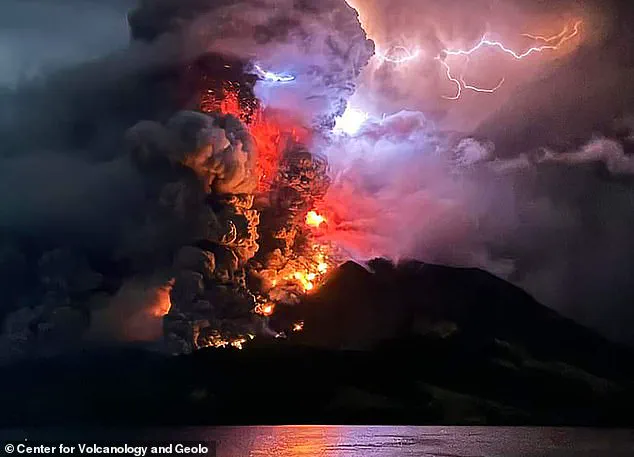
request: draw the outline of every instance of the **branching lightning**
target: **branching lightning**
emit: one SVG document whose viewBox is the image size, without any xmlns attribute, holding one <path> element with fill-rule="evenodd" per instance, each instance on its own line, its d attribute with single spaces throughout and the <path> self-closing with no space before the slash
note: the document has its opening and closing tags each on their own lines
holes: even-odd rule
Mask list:
<svg viewBox="0 0 634 457">
<path fill-rule="evenodd" d="M 457 50 L 443 50 L 443 53 L 448 56 L 469 56 L 481 48 L 486 46 L 491 47 L 496 47 L 518 60 L 522 59 L 536 52 L 542 52 L 546 50 L 557 50 L 566 42 L 578 35 L 582 21 L 577 21 L 570 33 L 567 27 L 559 34 L 549 38 L 525 34 L 521 35 L 538 41 L 542 41 L 549 43 L 558 40 L 556 44 L 547 44 L 540 46 L 534 46 L 521 53 L 518 53 L 506 47 L 502 42 L 490 40 L 483 36 L 479 42 L 470 49 L 466 50 L 459 49 Z"/>
<path fill-rule="evenodd" d="M 496 48 L 518 60 L 524 59 L 534 53 L 538 53 L 549 50 L 557 50 L 564 44 L 579 34 L 582 21 L 580 20 L 574 23 L 571 31 L 567 25 L 559 34 L 548 37 L 525 34 L 521 35 L 536 41 L 540 41 L 546 43 L 539 46 L 533 46 L 527 49 L 523 52 L 519 53 L 505 46 L 502 42 L 490 40 L 483 36 L 478 43 L 469 49 L 445 49 L 436 58 L 444 66 L 448 80 L 457 86 L 457 91 L 456 95 L 451 97 L 445 95 L 443 98 L 454 100 L 458 100 L 464 90 L 471 90 L 476 92 L 493 93 L 502 86 L 504 82 L 504 78 L 494 87 L 490 89 L 482 88 L 466 83 L 462 75 L 458 78 L 452 75 L 451 66 L 446 62 L 446 58 L 452 56 L 464 56 L 468 58 L 478 50 L 485 47 L 492 47 Z"/>
<path fill-rule="evenodd" d="M 462 91 L 462 87 L 461 82 L 452 75 L 450 66 L 443 60 L 438 57 L 436 59 L 440 61 L 441 65 L 445 68 L 448 80 L 456 85 L 457 91 L 456 95 L 452 97 L 446 96 L 442 97 L 451 100 L 456 100 L 460 98 Z"/>
<path fill-rule="evenodd" d="M 579 34 L 582 21 L 578 19 L 572 27 L 567 26 L 559 33 L 550 37 L 527 34 L 522 34 L 522 36 L 543 44 L 532 46 L 520 53 L 508 47 L 502 42 L 489 39 L 484 35 L 473 47 L 466 49 L 445 49 L 434 59 L 439 61 L 449 82 L 456 86 L 456 95 L 442 97 L 449 100 L 458 100 L 466 89 L 481 93 L 492 93 L 498 90 L 505 83 L 505 78 L 501 78 L 495 86 L 490 88 L 482 88 L 466 82 L 464 75 L 465 70 L 459 75 L 455 75 L 447 58 L 461 56 L 467 58 L 467 64 L 470 57 L 482 48 L 495 48 L 512 57 L 516 60 L 521 60 L 535 53 L 539 53 L 550 50 L 556 50 Z M 384 53 L 377 50 L 377 57 L 383 62 L 388 62 L 394 64 L 403 64 L 419 57 L 420 49 L 411 50 L 403 46 L 394 46 Z"/>
<path fill-rule="evenodd" d="M 485 93 L 492 93 L 499 89 L 503 84 L 505 82 L 505 78 L 502 78 L 497 85 L 492 88 L 481 88 L 467 83 L 464 78 L 464 74 L 457 78 L 452 75 L 451 68 L 447 62 L 439 57 L 435 58 L 438 60 L 444 68 L 446 72 L 446 75 L 449 81 L 456 85 L 457 90 L 456 95 L 452 96 L 443 96 L 443 98 L 450 100 L 455 100 L 459 99 L 464 89 L 465 90 L 471 90 L 476 92 Z"/>
<path fill-rule="evenodd" d="M 548 43 L 554 41 L 563 39 L 567 35 L 569 31 L 568 26 L 567 26 L 558 34 L 550 37 L 546 37 L 528 34 L 522 34 L 523 37 L 526 37 L 535 41 L 542 41 Z M 577 21 L 572 29 L 577 29 L 581 25 L 582 21 Z M 578 34 L 578 29 L 577 32 Z M 562 44 L 564 43 L 559 43 Z"/>
</svg>

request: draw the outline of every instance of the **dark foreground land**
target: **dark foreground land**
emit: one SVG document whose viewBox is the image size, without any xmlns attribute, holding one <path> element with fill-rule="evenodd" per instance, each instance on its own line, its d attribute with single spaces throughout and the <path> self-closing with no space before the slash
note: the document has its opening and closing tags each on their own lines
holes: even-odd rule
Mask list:
<svg viewBox="0 0 634 457">
<path fill-rule="evenodd" d="M 509 424 L 633 426 L 630 413 L 634 404 L 634 359 L 628 349 L 614 344 L 543 307 L 519 289 L 484 272 L 410 263 L 396 268 L 385 262 L 374 262 L 370 272 L 352 263 L 342 266 L 324 286 L 303 305 L 278 317 L 292 321 L 296 312 L 305 317 L 305 331 L 289 340 L 253 341 L 247 349 L 203 350 L 187 356 L 171 357 L 136 349 L 97 350 L 43 360 L 24 361 L 3 367 L 0 420 L 4 426 L 44 424 L 271 424 L 298 423 Z"/>
</svg>

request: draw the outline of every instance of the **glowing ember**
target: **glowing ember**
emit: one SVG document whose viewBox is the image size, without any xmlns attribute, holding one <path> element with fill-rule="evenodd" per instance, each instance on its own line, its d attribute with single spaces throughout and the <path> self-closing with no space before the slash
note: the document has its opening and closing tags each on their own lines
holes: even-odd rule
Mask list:
<svg viewBox="0 0 634 457">
<path fill-rule="evenodd" d="M 318 228 L 322 223 L 326 222 L 326 219 L 315 211 L 310 211 L 307 213 L 306 220 L 306 224 L 312 227 L 314 227 Z"/>
<path fill-rule="evenodd" d="M 298 322 L 293 324 L 293 329 L 291 329 L 295 332 L 299 332 L 303 330 L 304 326 L 304 322 Z"/>
<path fill-rule="evenodd" d="M 269 303 L 265 303 L 267 304 L 260 304 L 254 309 L 255 313 L 268 317 L 272 315 L 274 312 L 275 308 L 275 304 Z"/>
<path fill-rule="evenodd" d="M 315 288 L 313 282 L 316 276 L 313 274 L 297 271 L 299 272 L 295 272 L 293 276 L 287 279 L 293 279 L 299 282 L 307 292 Z"/>
<path fill-rule="evenodd" d="M 232 347 L 241 350 L 244 348 L 244 344 L 248 342 L 246 338 L 237 338 L 229 340 L 218 337 L 214 337 L 208 341 L 205 347 L 222 348 Z M 251 340 L 255 336 L 249 335 Z"/>
<path fill-rule="evenodd" d="M 288 224 L 275 229 L 272 234 L 275 239 L 283 240 L 283 247 L 278 248 L 277 261 L 267 266 L 268 257 L 266 251 L 262 257 L 263 263 L 255 262 L 254 274 L 262 279 L 262 287 L 256 286 L 250 291 L 255 299 L 255 306 L 252 312 L 265 318 L 273 315 L 280 306 L 297 302 L 301 296 L 315 291 L 323 281 L 327 273 L 336 263 L 331 259 L 333 250 L 330 245 L 314 243 L 312 238 L 322 234 L 327 219 L 315 209 L 307 212 L 296 211 L 298 216 L 306 215 L 304 222 L 291 213 Z M 241 96 L 239 84 L 227 83 L 220 94 L 209 90 L 204 94 L 201 109 L 206 112 L 219 112 L 236 116 L 245 123 L 257 150 L 256 172 L 259 178 L 258 194 L 263 197 L 271 195 L 275 198 L 288 174 L 293 179 L 299 172 L 292 167 L 313 159 L 302 146 L 297 164 L 287 157 L 295 152 L 297 145 L 310 144 L 310 130 L 274 111 L 266 111 L 252 98 Z M 205 334 L 200 338 L 206 340 L 201 345 L 219 348 L 231 347 L 242 349 L 253 335 L 237 335 L 229 336 L 217 332 L 211 336 Z M 308 199 L 317 204 L 321 196 L 318 191 L 306 190 Z M 296 332 L 303 330 L 303 322 L 298 322 L 291 328 Z M 276 337 L 286 337 L 280 332 Z M 262 71 L 261 77 L 265 79 L 266 74 Z M 269 202 L 267 198 L 262 198 L 262 202 Z M 321 227 L 320 232 L 314 231 Z"/>
<path fill-rule="evenodd" d="M 242 339 L 237 339 L 230 342 L 232 343 L 230 343 L 232 347 L 242 350 L 243 348 L 243 344 L 246 343 L 246 339 Z"/>
<path fill-rule="evenodd" d="M 328 257 L 325 253 L 329 248 L 327 246 L 315 245 L 313 248 L 314 252 L 306 254 L 303 262 L 306 266 L 302 268 L 297 268 L 291 273 L 283 277 L 287 281 L 293 282 L 298 285 L 307 293 L 315 290 L 317 286 L 321 283 L 330 267 Z"/>
</svg>

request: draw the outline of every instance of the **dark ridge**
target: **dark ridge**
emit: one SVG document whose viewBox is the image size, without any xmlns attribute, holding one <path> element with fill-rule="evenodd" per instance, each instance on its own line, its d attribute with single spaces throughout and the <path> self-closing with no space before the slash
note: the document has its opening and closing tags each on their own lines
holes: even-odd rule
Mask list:
<svg viewBox="0 0 634 457">
<path fill-rule="evenodd" d="M 186 356 L 170 357 L 138 347 L 94 348 L 59 357 L 23 361 L 5 367 L 0 398 L 3 410 L 0 420 L 6 426 L 65 424 L 136 425 L 256 424 L 499 424 L 613 426 L 634 426 L 630 417 L 621 413 L 634 407 L 633 357 L 627 348 L 615 345 L 541 305 L 523 291 L 483 271 L 407 262 L 396 266 L 384 260 L 374 260 L 367 269 L 352 262 L 342 265 L 317 292 L 297 307 L 280 311 L 277 324 L 303 316 L 306 330 L 287 339 L 255 339 L 244 349 L 205 349 Z"/>
<path fill-rule="evenodd" d="M 294 319 L 305 313 L 305 330 L 300 338 L 313 344 L 323 344 L 333 347 L 345 347 L 354 342 L 361 347 L 371 346 L 379 340 L 417 334 L 439 324 L 453 323 L 461 333 L 476 341 L 500 340 L 521 346 L 535 356 L 547 360 L 565 360 L 603 376 L 633 377 L 634 366 L 620 363 L 624 357 L 631 357 L 629 348 L 612 343 L 603 337 L 542 305 L 521 289 L 483 270 L 440 266 L 411 261 L 395 266 L 375 261 L 369 265 L 375 272 L 369 272 L 359 265 L 350 262 L 339 268 L 319 291 L 308 298 L 301 310 L 292 310 Z"/>
</svg>

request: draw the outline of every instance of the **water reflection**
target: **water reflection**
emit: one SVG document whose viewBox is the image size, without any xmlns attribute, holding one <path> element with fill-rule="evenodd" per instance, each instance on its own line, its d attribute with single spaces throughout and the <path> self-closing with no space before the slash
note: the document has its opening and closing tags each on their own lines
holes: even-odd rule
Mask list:
<svg viewBox="0 0 634 457">
<path fill-rule="evenodd" d="M 218 441 L 218 457 L 457 457 L 634 457 L 634 430 L 601 430 L 597 429 L 460 427 L 360 427 L 338 426 L 289 426 L 284 427 L 214 427 L 125 429 L 52 428 L 0 430 L 0 441 L 28 440 L 35 441 L 98 441 L 119 442 L 130 440 L 149 442 L 163 441 Z"/>
<path fill-rule="evenodd" d="M 634 431 L 574 429 L 466 427 L 362 427 L 307 426 L 303 427 L 239 427 L 208 430 L 206 438 L 219 440 L 218 457 L 406 457 L 410 456 L 429 457 L 587 457 L 622 457 L 634 455 Z"/>
</svg>

